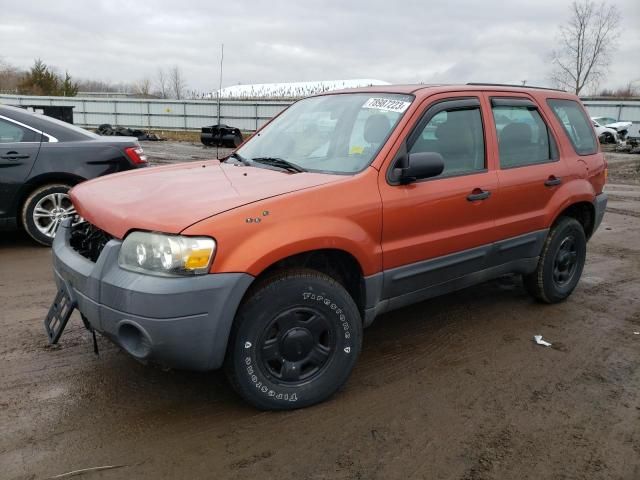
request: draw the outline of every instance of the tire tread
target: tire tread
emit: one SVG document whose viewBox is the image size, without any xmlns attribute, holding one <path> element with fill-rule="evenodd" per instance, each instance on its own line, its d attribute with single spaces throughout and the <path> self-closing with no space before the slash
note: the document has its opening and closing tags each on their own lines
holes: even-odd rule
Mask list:
<svg viewBox="0 0 640 480">
<path fill-rule="evenodd" d="M 568 226 L 573 225 L 583 229 L 582 225 L 574 218 L 563 216 L 558 219 L 551 229 L 546 239 L 535 271 L 530 274 L 523 276 L 523 284 L 528 293 L 534 297 L 538 301 L 549 304 L 558 302 L 548 296 L 545 288 L 544 273 L 545 275 L 544 265 L 550 248 L 558 234 L 564 230 Z"/>
<path fill-rule="evenodd" d="M 333 287 L 343 290 L 346 298 L 351 301 L 354 311 L 358 311 L 357 306 L 343 285 L 327 274 L 315 270 L 302 268 L 295 268 L 277 272 L 258 281 L 255 286 L 252 286 L 247 294 L 246 298 L 240 306 L 229 337 L 227 352 L 223 368 L 227 378 L 232 387 L 238 394 L 257 408 L 263 410 L 287 410 L 286 406 L 277 406 L 248 397 L 244 392 L 234 367 L 237 353 L 234 347 L 240 327 L 246 319 L 241 313 L 243 309 L 248 309 L 255 303 L 261 300 L 264 295 L 273 292 L 277 293 L 280 285 L 284 280 L 298 279 L 302 280 L 307 279 L 319 280 L 327 283 Z M 336 391 L 340 390 L 348 380 L 347 375 L 336 389 Z"/>
</svg>

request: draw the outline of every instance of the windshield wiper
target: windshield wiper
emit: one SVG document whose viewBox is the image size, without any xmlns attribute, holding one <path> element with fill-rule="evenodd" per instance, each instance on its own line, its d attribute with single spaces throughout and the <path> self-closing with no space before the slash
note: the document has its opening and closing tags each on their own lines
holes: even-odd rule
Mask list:
<svg viewBox="0 0 640 480">
<path fill-rule="evenodd" d="M 251 161 L 236 152 L 234 152 L 228 156 L 224 161 L 228 160 L 229 158 L 233 158 L 238 160 L 244 165 L 250 166 L 251 165 Z"/>
<path fill-rule="evenodd" d="M 280 168 L 294 172 L 298 173 L 305 172 L 307 170 L 298 165 L 278 157 L 257 157 L 252 159 L 252 161 L 263 164 Z"/>
</svg>

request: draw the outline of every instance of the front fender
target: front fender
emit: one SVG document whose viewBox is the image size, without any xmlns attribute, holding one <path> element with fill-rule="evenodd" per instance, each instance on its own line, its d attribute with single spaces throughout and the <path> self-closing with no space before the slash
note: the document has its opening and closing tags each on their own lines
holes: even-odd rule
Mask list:
<svg viewBox="0 0 640 480">
<path fill-rule="evenodd" d="M 377 171 L 371 168 L 361 174 L 341 181 L 290 193 L 239 207 L 206 219 L 189 227 L 182 232 L 187 235 L 207 235 L 217 239 L 217 250 L 211 272 L 243 272 L 256 276 L 276 262 L 293 255 L 319 249 L 336 249 L 349 253 L 358 261 L 364 275 L 369 275 L 379 272 L 382 266 L 381 232 L 382 228 L 382 205 L 377 186 Z"/>
<path fill-rule="evenodd" d="M 224 271 L 241 271 L 256 276 L 275 263 L 290 256 L 310 251 L 324 249 L 342 250 L 352 255 L 359 263 L 365 276 L 376 272 L 380 269 L 381 246 L 361 226 L 346 219 L 327 216 L 315 217 L 276 224 L 270 227 L 266 225 L 268 221 L 262 222 L 265 226 L 256 225 L 255 231 L 244 238 L 241 242 L 230 247 L 223 242 L 219 242 L 220 248 L 218 253 L 220 261 L 214 263 L 213 270 L 217 272 Z"/>
</svg>

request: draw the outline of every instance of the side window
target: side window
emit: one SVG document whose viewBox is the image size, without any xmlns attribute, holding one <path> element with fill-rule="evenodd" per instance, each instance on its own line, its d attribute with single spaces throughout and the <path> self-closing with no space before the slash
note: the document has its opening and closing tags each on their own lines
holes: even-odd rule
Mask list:
<svg viewBox="0 0 640 480">
<path fill-rule="evenodd" d="M 554 144 L 547 127 L 536 108 L 524 106 L 494 105 L 492 109 L 497 132 L 500 164 L 501 168 L 509 168 L 548 162 L 554 160 Z"/>
<path fill-rule="evenodd" d="M 410 149 L 408 153 L 427 152 L 436 152 L 442 155 L 445 166 L 441 176 L 451 176 L 483 171 L 485 167 L 485 154 L 484 137 L 481 113 L 478 107 L 445 110 L 439 112 L 430 119 Z"/>
<path fill-rule="evenodd" d="M 35 142 L 39 141 L 40 135 L 33 131 L 0 118 L 0 144 L 5 143 Z"/>
<path fill-rule="evenodd" d="M 588 155 L 597 153 L 598 149 L 594 130 L 592 125 L 583 110 L 577 102 L 572 100 L 549 99 L 547 102 L 556 117 L 564 129 L 572 144 L 575 151 L 578 155 Z"/>
</svg>

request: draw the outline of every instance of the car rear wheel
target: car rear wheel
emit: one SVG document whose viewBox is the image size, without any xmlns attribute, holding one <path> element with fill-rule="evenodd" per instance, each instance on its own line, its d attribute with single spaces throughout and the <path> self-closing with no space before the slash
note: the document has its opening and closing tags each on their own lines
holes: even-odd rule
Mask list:
<svg viewBox="0 0 640 480">
<path fill-rule="evenodd" d="M 586 238 L 583 227 L 575 218 L 563 217 L 552 227 L 547 238 L 541 255 L 536 270 L 532 273 L 523 277 L 524 286 L 531 295 L 538 300 L 547 303 L 557 303 L 567 298 L 577 286 L 584 267 L 586 256 Z"/>
<path fill-rule="evenodd" d="M 43 245 L 50 246 L 60 225 L 64 219 L 75 216 L 76 212 L 71 202 L 68 192 L 71 186 L 67 184 L 49 184 L 41 187 L 32 192 L 23 204 L 22 213 L 22 224 L 29 235 L 37 242 Z"/>
<path fill-rule="evenodd" d="M 254 289 L 241 307 L 235 320 L 228 348 L 225 369 L 232 385 L 245 400 L 259 409 L 272 410 L 289 410 L 313 405 L 330 397 L 347 381 L 360 352 L 362 339 L 362 323 L 359 311 L 349 293 L 330 276 L 311 270 L 291 270 L 270 278 Z"/>
</svg>

